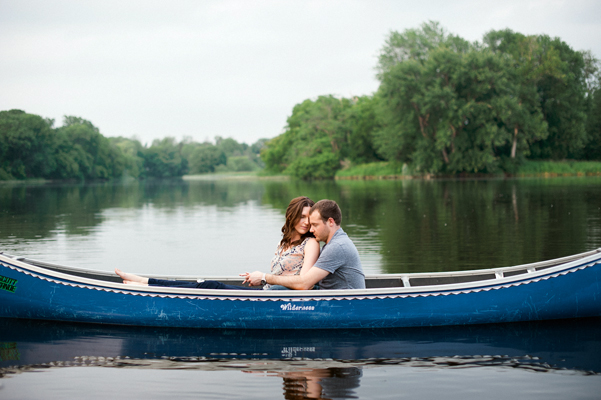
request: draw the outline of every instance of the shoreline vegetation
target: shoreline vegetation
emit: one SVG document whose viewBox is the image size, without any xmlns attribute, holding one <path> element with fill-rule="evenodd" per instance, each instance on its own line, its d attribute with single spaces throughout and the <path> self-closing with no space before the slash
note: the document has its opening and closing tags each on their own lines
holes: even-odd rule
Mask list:
<svg viewBox="0 0 601 400">
<path fill-rule="evenodd" d="M 349 167 L 338 171 L 334 178 L 336 180 L 392 180 L 467 179 L 542 178 L 583 177 L 601 177 L 601 161 L 584 161 L 566 160 L 564 161 L 526 161 L 514 174 L 500 173 L 495 174 L 477 173 L 469 173 L 449 175 L 441 174 L 427 174 L 414 173 L 407 164 L 384 162 L 367 163 Z M 264 169 L 256 171 L 228 172 L 219 172 L 184 175 L 178 178 L 188 181 L 234 180 L 288 180 L 294 178 L 288 175 L 267 173 Z M 43 184 L 57 182 L 69 182 L 69 180 L 51 180 L 35 178 L 22 180 L 0 180 L 0 184 Z M 128 178 L 132 181 L 136 179 Z"/>
<path fill-rule="evenodd" d="M 494 174 L 478 173 L 467 173 L 450 175 L 438 174 L 425 174 L 413 173 L 410 167 L 405 164 L 382 162 L 377 162 L 357 165 L 338 171 L 334 178 L 336 180 L 394 180 L 413 179 L 417 180 L 440 179 L 475 179 L 518 178 L 548 178 L 571 177 L 588 177 L 601 176 L 601 162 L 589 161 L 528 161 L 513 174 L 501 173 Z M 269 174 L 262 170 L 249 172 L 221 172 L 183 176 L 183 180 L 251 180 L 255 179 L 266 180 L 287 180 L 295 178 L 284 174 Z"/>
<path fill-rule="evenodd" d="M 503 173 L 490 174 L 486 173 L 466 173 L 449 175 L 443 174 L 415 173 L 407 164 L 384 162 L 368 163 L 350 167 L 346 169 L 339 170 L 335 176 L 336 180 L 365 180 L 388 179 L 441 179 L 456 178 L 460 179 L 479 178 L 492 178 L 499 177 L 516 178 L 539 177 L 549 178 L 556 177 L 568 177 L 601 176 L 601 162 L 597 161 L 583 161 L 567 160 L 565 161 L 525 161 L 513 174 Z"/>
<path fill-rule="evenodd" d="M 448 175 L 442 174 L 422 174 L 413 172 L 410 166 L 406 164 L 383 162 L 376 162 L 356 165 L 338 171 L 334 178 L 336 180 L 384 180 L 407 179 L 454 179 L 495 178 L 528 178 L 535 177 L 544 178 L 567 177 L 580 177 L 601 176 L 601 161 L 588 161 L 564 160 L 562 161 L 526 161 L 514 174 L 500 173 L 493 174 L 481 173 L 468 173 Z M 217 179 L 240 180 L 251 179 L 274 180 L 281 180 L 294 179 L 290 176 L 285 174 L 274 174 L 261 170 L 249 172 L 219 172 L 207 174 L 182 176 L 184 180 L 210 180 Z"/>
<path fill-rule="evenodd" d="M 78 182 L 165 178 L 218 179 L 280 179 L 284 176 L 304 180 L 336 179 L 415 179 L 488 177 L 569 176 L 600 175 L 601 168 L 601 62 L 588 51 L 576 51 L 560 39 L 542 35 L 524 35 L 510 30 L 490 31 L 479 41 L 472 43 L 448 32 L 431 20 L 419 28 L 390 33 L 381 50 L 376 68 L 380 87 L 372 94 L 347 98 L 331 95 L 323 95 L 302 101 L 294 106 L 282 134 L 268 139 L 260 139 L 251 145 L 219 136 L 201 143 L 184 136 L 181 141 L 169 136 L 144 144 L 137 138 L 105 137 L 93 123 L 78 116 L 65 116 L 62 126 L 54 128 L 54 120 L 16 109 L 0 112 L 0 182 L 36 180 Z"/>
</svg>

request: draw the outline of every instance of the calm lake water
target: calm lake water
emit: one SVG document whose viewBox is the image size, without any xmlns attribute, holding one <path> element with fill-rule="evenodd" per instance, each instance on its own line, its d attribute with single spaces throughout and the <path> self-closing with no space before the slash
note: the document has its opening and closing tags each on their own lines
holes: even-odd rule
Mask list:
<svg viewBox="0 0 601 400">
<path fill-rule="evenodd" d="M 300 195 L 337 200 L 343 210 L 343 227 L 357 245 L 366 273 L 449 271 L 515 265 L 564 256 L 601 247 L 601 177 L 504 180 L 437 180 L 302 182 L 219 179 L 86 184 L 0 185 L 0 251 L 77 267 L 104 270 L 120 269 L 141 273 L 214 277 L 267 268 L 276 246 L 289 199 Z M 145 329 L 9 320 L 0 320 L 0 397 L 10 399 L 59 398 L 105 398 L 109 396 L 148 399 L 176 396 L 182 398 L 416 398 L 475 398 L 596 399 L 601 388 L 601 319 L 425 329 L 288 332 Z"/>
</svg>

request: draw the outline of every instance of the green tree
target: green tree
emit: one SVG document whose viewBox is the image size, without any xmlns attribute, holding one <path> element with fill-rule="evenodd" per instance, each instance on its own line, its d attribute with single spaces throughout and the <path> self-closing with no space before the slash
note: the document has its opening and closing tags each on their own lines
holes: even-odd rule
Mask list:
<svg viewBox="0 0 601 400">
<path fill-rule="evenodd" d="M 501 163 L 502 148 L 510 141 L 509 129 L 519 110 L 519 104 L 516 99 L 516 87 L 510 67 L 505 58 L 490 51 L 473 46 L 455 36 L 448 36 L 441 30 L 437 31 L 436 40 L 431 39 L 434 31 L 426 24 L 421 31 L 409 30 L 403 34 L 393 33 L 395 37 L 408 37 L 404 40 L 397 39 L 394 43 L 409 44 L 434 43 L 438 47 L 422 46 L 416 50 L 410 48 L 398 50 L 400 54 L 410 54 L 393 65 L 388 62 L 379 68 L 381 83 L 378 93 L 382 100 L 383 108 L 380 118 L 382 127 L 374 133 L 374 142 L 377 150 L 385 159 L 412 163 L 415 170 L 430 173 L 492 172 L 498 169 Z M 387 55 L 392 51 L 386 48 L 382 52 Z M 425 37 L 420 40 L 414 38 L 420 34 Z"/>
<path fill-rule="evenodd" d="M 502 31 L 491 31 L 484 36 L 484 42 L 492 51 L 509 57 L 519 91 L 519 105 L 514 122 L 514 138 L 511 156 L 515 158 L 515 150 L 520 139 L 522 144 L 528 147 L 530 158 L 545 158 L 560 159 L 579 156 L 587 142 L 586 131 L 586 79 L 584 54 L 573 50 L 558 38 L 552 39 L 545 35 L 526 36 L 507 29 Z M 536 119 L 543 119 L 545 124 L 542 128 L 540 124 L 531 124 Z"/>
<path fill-rule="evenodd" d="M 304 179 L 319 178 L 332 178 L 337 170 L 341 167 L 340 161 L 349 155 L 348 141 L 349 131 L 347 110 L 352 107 L 352 102 L 347 99 L 339 99 L 332 96 L 320 96 L 315 100 L 306 100 L 293 108 L 292 114 L 288 119 L 286 132 L 266 143 L 266 148 L 262 151 L 261 156 L 268 170 L 285 173 L 295 177 Z"/>
<path fill-rule="evenodd" d="M 250 147 L 250 151 L 254 154 L 258 156 L 261 152 L 264 147 L 265 149 L 266 143 L 270 140 L 266 138 L 262 138 L 253 143 Z"/>
<path fill-rule="evenodd" d="M 56 138 L 52 126 L 52 121 L 46 120 L 39 116 L 26 113 L 20 110 L 0 111 L 0 179 L 20 179 L 36 177 L 46 177 L 52 174 L 56 166 L 53 150 L 56 145 Z"/>
<path fill-rule="evenodd" d="M 73 144 L 67 132 L 58 129 L 56 132 L 57 143 L 55 149 L 56 169 L 47 177 L 51 179 L 86 179 L 86 172 L 90 170 L 91 156 L 81 146 Z"/>
<path fill-rule="evenodd" d="M 258 156 L 267 139 L 262 139 L 251 146 L 245 143 L 240 143 L 232 138 L 223 139 L 222 137 L 217 136 L 215 140 L 217 148 L 223 152 L 227 158 L 227 162 L 221 164 L 216 166 L 216 170 L 220 172 L 232 172 L 253 171 L 262 168 L 264 165 Z"/>
<path fill-rule="evenodd" d="M 426 23 L 423 23 L 419 29 L 408 29 L 400 33 L 396 31 L 391 31 L 387 38 L 383 47 L 380 51 L 379 60 L 376 70 L 378 71 L 378 78 L 382 79 L 384 74 L 388 73 L 398 64 L 411 60 L 421 62 L 425 62 L 429 57 L 429 52 L 434 49 L 443 46 L 454 52 L 459 53 L 465 52 L 470 50 L 470 44 L 460 37 L 450 34 L 435 21 L 430 21 Z"/>
<path fill-rule="evenodd" d="M 235 156 L 241 156 L 245 154 L 249 146 L 245 143 L 238 143 L 235 139 L 231 138 L 223 138 L 218 135 L 215 139 L 216 145 L 219 150 L 223 151 L 226 157 Z"/>
<path fill-rule="evenodd" d="M 561 62 L 557 67 L 558 72 L 554 74 L 546 74 L 542 77 L 537 86 L 543 115 L 548 125 L 549 134 L 547 138 L 532 144 L 530 158 L 549 158 L 558 160 L 568 158 L 581 158 L 583 149 L 587 143 L 586 124 L 587 105 L 586 100 L 585 62 L 583 53 L 572 49 L 569 45 L 557 38 L 552 39 L 545 35 L 539 36 L 538 41 L 546 53 L 556 52 Z"/>
<path fill-rule="evenodd" d="M 193 174 L 214 172 L 217 166 L 226 164 L 227 160 L 227 157 L 223 150 L 212 144 L 207 142 L 201 144 L 194 142 L 188 142 L 183 146 L 182 153 L 184 157 L 188 160 L 189 173 Z"/>
<path fill-rule="evenodd" d="M 587 143 L 583 151 L 583 158 L 589 160 L 601 160 L 601 70 L 598 60 L 589 53 L 585 55 L 585 67 L 587 86 Z"/>
<path fill-rule="evenodd" d="M 112 137 L 108 139 L 112 146 L 117 147 L 122 154 L 123 170 L 122 175 L 127 177 L 140 178 L 145 177 L 144 160 L 144 148 L 140 141 L 136 138 Z"/>
<path fill-rule="evenodd" d="M 352 107 L 346 109 L 342 118 L 345 122 L 347 126 L 347 136 L 345 144 L 347 148 L 344 153 L 352 163 L 365 163 L 383 160 L 383 158 L 378 155 L 374 146 L 374 140 L 373 133 L 380 127 L 378 117 L 378 112 L 380 105 L 380 98 L 377 96 L 362 96 L 352 98 Z"/>
<path fill-rule="evenodd" d="M 153 141 L 152 145 L 143 151 L 144 157 L 144 166 L 147 176 L 160 178 L 171 177 L 182 177 L 188 170 L 188 161 L 182 156 L 181 151 L 184 144 L 178 144 L 174 137 L 167 137 L 161 140 L 157 139 Z"/>
<path fill-rule="evenodd" d="M 63 126 L 57 129 L 61 142 L 59 149 L 61 158 L 68 167 L 68 171 L 73 172 L 77 170 L 79 178 L 88 179 L 108 179 L 121 176 L 123 172 L 124 166 L 123 155 L 119 148 L 111 144 L 109 140 L 101 134 L 98 128 L 94 126 L 91 122 L 79 117 L 71 116 L 64 116 Z M 74 177 L 66 173 L 60 173 L 64 177 Z M 78 163 L 78 168 L 74 167 L 73 162 Z"/>
<path fill-rule="evenodd" d="M 244 155 L 242 156 L 233 156 L 227 157 L 227 161 L 225 165 L 217 167 L 217 171 L 240 172 L 245 172 L 254 171 L 260 168 L 252 159 L 250 155 Z"/>
<path fill-rule="evenodd" d="M 583 72 L 585 85 L 586 89 L 585 94 L 586 111 L 587 115 L 586 122 L 586 134 L 587 132 L 586 144 L 582 151 L 581 158 L 588 160 L 601 160 L 601 67 L 601 63 L 590 50 L 580 52 L 583 58 L 584 63 Z"/>
</svg>

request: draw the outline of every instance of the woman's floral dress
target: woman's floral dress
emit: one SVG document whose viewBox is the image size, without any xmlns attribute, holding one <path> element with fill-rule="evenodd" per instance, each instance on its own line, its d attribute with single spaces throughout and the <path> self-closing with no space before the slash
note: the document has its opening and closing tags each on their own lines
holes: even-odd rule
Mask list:
<svg viewBox="0 0 601 400">
<path fill-rule="evenodd" d="M 304 249 L 310 238 L 305 238 L 301 244 L 291 247 L 284 251 L 279 245 L 276 250 L 275 254 L 271 262 L 271 275 L 298 275 L 303 265 L 304 259 Z M 263 287 L 268 290 L 271 285 L 268 284 Z"/>
</svg>

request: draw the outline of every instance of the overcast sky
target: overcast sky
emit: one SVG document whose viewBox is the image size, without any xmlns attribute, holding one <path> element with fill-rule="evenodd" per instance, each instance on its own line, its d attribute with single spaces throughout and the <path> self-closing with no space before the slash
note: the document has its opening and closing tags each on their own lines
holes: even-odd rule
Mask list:
<svg viewBox="0 0 601 400">
<path fill-rule="evenodd" d="M 601 59 L 601 1 L 597 0 L 418 0 L 408 1 L 374 0 L 356 1 L 194 0 L 186 1 L 118 0 L 0 0 L 0 110 L 17 109 L 56 120 L 55 126 L 60 126 L 64 115 L 78 116 L 91 121 L 106 136 L 136 137 L 148 144 L 155 138 L 191 136 L 196 141 L 212 140 L 216 136 L 229 137 L 251 144 L 260 138 L 272 138 L 281 133 L 294 105 L 306 99 L 328 94 L 346 97 L 372 94 L 378 86 L 374 71 L 378 54 L 389 32 L 415 28 L 429 20 L 439 21 L 445 29 L 470 41 L 479 41 L 487 31 L 507 28 L 526 34 L 544 34 L 560 38 L 576 50 L 590 50 Z"/>
</svg>

